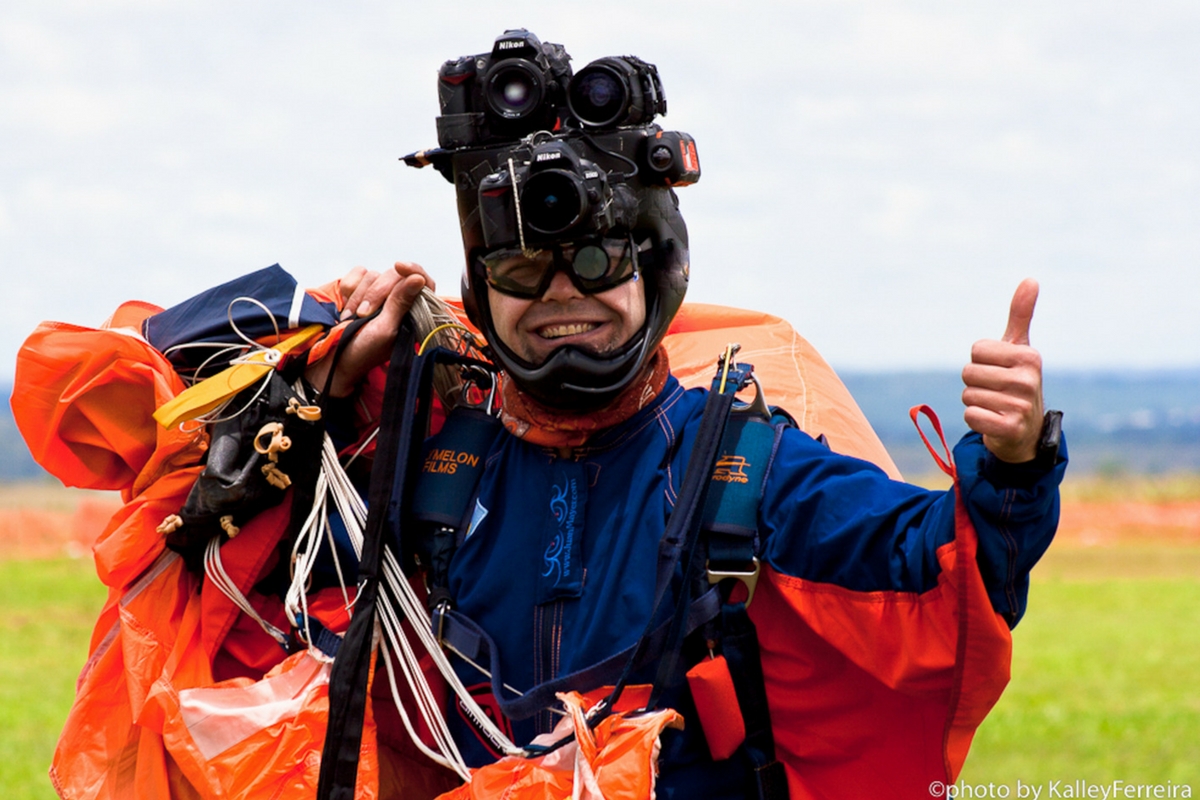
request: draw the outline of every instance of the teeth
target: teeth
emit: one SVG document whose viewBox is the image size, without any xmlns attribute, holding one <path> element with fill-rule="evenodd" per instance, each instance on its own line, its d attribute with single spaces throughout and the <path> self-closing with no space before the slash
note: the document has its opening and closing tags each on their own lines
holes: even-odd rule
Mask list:
<svg viewBox="0 0 1200 800">
<path fill-rule="evenodd" d="M 568 324 L 547 326 L 539 331 L 540 335 L 544 338 L 551 339 L 559 338 L 567 336 L 585 333 L 597 327 L 597 323 L 577 323 L 573 324 Z"/>
</svg>

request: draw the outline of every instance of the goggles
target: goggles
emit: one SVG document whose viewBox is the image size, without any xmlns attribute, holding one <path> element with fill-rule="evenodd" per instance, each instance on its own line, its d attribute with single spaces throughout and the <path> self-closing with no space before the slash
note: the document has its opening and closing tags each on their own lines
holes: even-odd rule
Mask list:
<svg viewBox="0 0 1200 800">
<path fill-rule="evenodd" d="M 597 238 L 564 245 L 556 245 L 530 252 L 517 248 L 500 249 L 480 257 L 488 284 L 497 291 L 507 295 L 527 299 L 537 299 L 544 294 L 556 272 L 564 271 L 578 290 L 586 295 L 608 290 L 638 276 L 638 253 L 650 249 L 650 240 L 636 246 L 631 235 L 622 239 Z"/>
</svg>

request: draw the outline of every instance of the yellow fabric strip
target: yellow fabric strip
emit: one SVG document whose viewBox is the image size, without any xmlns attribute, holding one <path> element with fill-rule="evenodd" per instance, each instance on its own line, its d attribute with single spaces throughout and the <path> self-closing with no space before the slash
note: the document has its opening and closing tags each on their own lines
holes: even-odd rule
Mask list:
<svg viewBox="0 0 1200 800">
<path fill-rule="evenodd" d="M 308 342 L 324 330 L 322 325 L 310 325 L 271 349 L 256 351 L 248 356 L 244 362 L 230 366 L 220 373 L 190 387 L 158 408 L 153 415 L 156 421 L 165 428 L 170 428 L 182 422 L 194 419 L 216 408 L 228 399 L 265 377 L 276 365 L 267 361 L 268 353 L 274 350 L 283 355 Z"/>
</svg>

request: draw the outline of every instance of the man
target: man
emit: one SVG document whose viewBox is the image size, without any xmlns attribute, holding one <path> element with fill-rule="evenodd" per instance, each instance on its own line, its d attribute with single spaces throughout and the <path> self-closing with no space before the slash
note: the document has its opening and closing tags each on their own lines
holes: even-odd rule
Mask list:
<svg viewBox="0 0 1200 800">
<path fill-rule="evenodd" d="M 457 610 L 480 625 L 497 643 L 504 682 L 523 690 L 597 664 L 636 643 L 652 612 L 659 541 L 678 495 L 705 401 L 705 391 L 685 392 L 671 375 L 661 341 L 684 296 L 689 268 L 687 233 L 672 189 L 641 175 L 622 184 L 637 200 L 617 223 L 585 219 L 556 231 L 531 223 L 539 159 L 591 164 L 613 153 L 569 130 L 542 142 L 498 143 L 483 156 L 468 148 L 443 153 L 442 171 L 455 178 L 467 260 L 462 285 L 464 304 L 502 370 L 505 430 L 489 452 L 472 519 L 450 568 L 450 589 Z M 835 454 L 797 429 L 785 430 L 773 455 L 757 516 L 760 553 L 772 586 L 757 612 L 772 720 L 794 796 L 838 796 L 913 796 L 924 796 L 931 778 L 954 779 L 974 727 L 999 693 L 989 688 L 979 701 L 962 682 L 1006 680 L 1007 661 L 977 670 L 955 642 L 990 658 L 984 636 L 967 640 L 966 627 L 946 645 L 942 618 L 918 619 L 946 588 L 950 550 L 965 523 L 978 529 L 978 568 L 990 607 L 1011 627 L 1024 611 L 1029 571 L 1053 537 L 1065 452 L 1045 448 L 1041 361 L 1028 336 L 1039 286 L 1030 278 L 1017 287 L 1003 338 L 976 342 L 963 372 L 965 419 L 972 431 L 957 447 L 958 491 L 930 492 L 892 481 L 871 464 Z M 435 287 L 422 267 L 403 261 L 381 274 L 355 269 L 341 281 L 346 318 L 379 312 L 347 347 L 331 384 L 333 396 L 346 397 L 391 353 L 396 330 L 422 289 Z M 742 797 L 753 783 L 753 764 L 739 756 L 714 761 L 681 674 L 663 698 L 690 722 L 683 732 L 664 732 L 659 797 Z M 772 628 L 788 588 L 845 600 L 845 617 L 828 630 L 828 606 L 806 621 Z M 478 767 L 497 757 L 463 714 L 446 712 L 467 762 Z M 557 519 L 550 507 L 564 501 L 577 527 L 568 555 L 549 556 Z M 549 730 L 555 720 L 545 713 L 510 723 L 518 744 Z M 504 190 L 512 193 L 507 224 L 489 217 L 489 204 Z M 486 695 L 488 680 L 468 664 L 458 664 L 461 677 Z M 864 624 L 857 615 L 864 602 L 890 610 Z M 829 681 L 854 673 L 840 702 Z M 956 494 L 962 494 L 970 523 L 955 519 Z M 311 366 L 309 380 L 321 386 L 328 364 Z M 691 641 L 685 661 L 703 658 L 703 642 Z M 949 616 L 976 619 L 964 601 Z M 949 717 L 932 721 L 927 700 Z M 974 702 L 969 723 L 955 717 Z M 655 672 L 642 670 L 636 678 L 650 682 Z M 944 665 L 933 653 L 950 648 Z"/>
<path fill-rule="evenodd" d="M 706 432 L 708 392 L 681 388 L 661 344 L 682 303 L 689 274 L 688 235 L 673 191 L 700 178 L 693 140 L 652 124 L 666 108 L 655 67 L 631 56 L 600 59 L 572 75 L 564 49 L 509 30 L 490 52 L 446 63 L 440 74 L 439 149 L 410 160 L 433 163 L 456 187 L 465 248 L 462 300 L 501 375 L 502 432 L 490 445 L 442 575 L 448 638 L 467 623 L 495 644 L 490 678 L 457 651 L 452 669 L 503 731 L 487 740 L 459 701 L 443 708 L 458 752 L 473 767 L 496 761 L 492 741 L 526 742 L 555 726 L 553 690 L 603 691 L 612 682 L 654 683 L 658 706 L 677 709 L 687 725 L 663 732 L 661 757 L 631 765 L 645 776 L 660 764 L 659 797 L 920 797 L 958 775 L 973 733 L 1007 682 L 1011 627 L 1024 612 L 1029 570 L 1053 537 L 1064 457 L 1042 415 L 1040 359 L 1027 340 L 1038 286 L 1027 280 L 1016 290 L 1004 338 L 976 343 L 964 375 L 968 436 L 956 447 L 957 479 L 952 492 L 929 492 L 891 480 L 874 465 L 838 454 L 794 427 L 738 418 L 768 449 L 732 452 L 736 469 L 691 455 L 726 441 Z M 283 503 L 289 470 L 299 489 L 312 458 L 283 440 L 290 425 L 303 443 L 319 418 L 340 434 L 337 403 L 313 410 L 298 371 L 336 397 L 350 397 L 390 355 L 402 321 L 431 279 L 419 266 L 402 262 L 382 275 L 354 269 L 340 284 L 342 317 L 369 317 L 329 376 L 331 339 L 295 358 L 283 355 L 337 321 L 329 289 L 304 293 L 276 266 L 166 309 L 128 302 L 97 330 L 47 322 L 20 351 L 13 412 L 37 459 L 67 484 L 124 491 L 125 504 L 95 545 L 98 571 L 111 590 L 51 772 L 61 794 L 78 797 L 311 795 L 319 769 L 343 798 L 360 765 L 370 781 L 394 765 L 351 736 L 326 735 L 349 702 L 331 703 L 342 665 L 371 664 L 370 579 L 350 607 L 346 587 L 297 568 L 299 551 L 311 570 L 325 533 L 297 490 Z M 732 533 L 721 509 L 709 520 L 694 490 L 742 468 L 760 470 Z M 709 525 L 697 545 L 711 561 L 673 562 L 664 532 L 690 508 Z M 211 367 L 210 346 L 252 336 L 271 342 L 188 389 L 183 376 Z M 661 637 L 636 661 L 622 656 L 655 629 L 688 633 Z M 381 744 L 392 732 L 382 702 L 373 707 Z M 729 584 L 753 574 L 754 597 Z M 339 477 L 338 508 L 356 509 Z M 319 759 L 323 738 L 340 757 Z M 278 341 L 283 323 L 302 331 Z"/>
</svg>

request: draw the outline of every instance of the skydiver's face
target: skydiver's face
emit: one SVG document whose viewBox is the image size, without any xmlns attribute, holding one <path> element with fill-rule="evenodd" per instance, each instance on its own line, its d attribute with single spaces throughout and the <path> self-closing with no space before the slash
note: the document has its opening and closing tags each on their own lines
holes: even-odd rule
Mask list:
<svg viewBox="0 0 1200 800">
<path fill-rule="evenodd" d="M 586 294 L 575 285 L 565 271 L 557 270 L 541 297 L 529 299 L 503 293 L 488 285 L 488 299 L 494 328 L 501 341 L 523 360 L 540 366 L 558 347 L 572 345 L 599 355 L 614 351 L 630 341 L 646 322 L 646 305 L 643 281 L 635 277 L 602 292 Z"/>
</svg>

